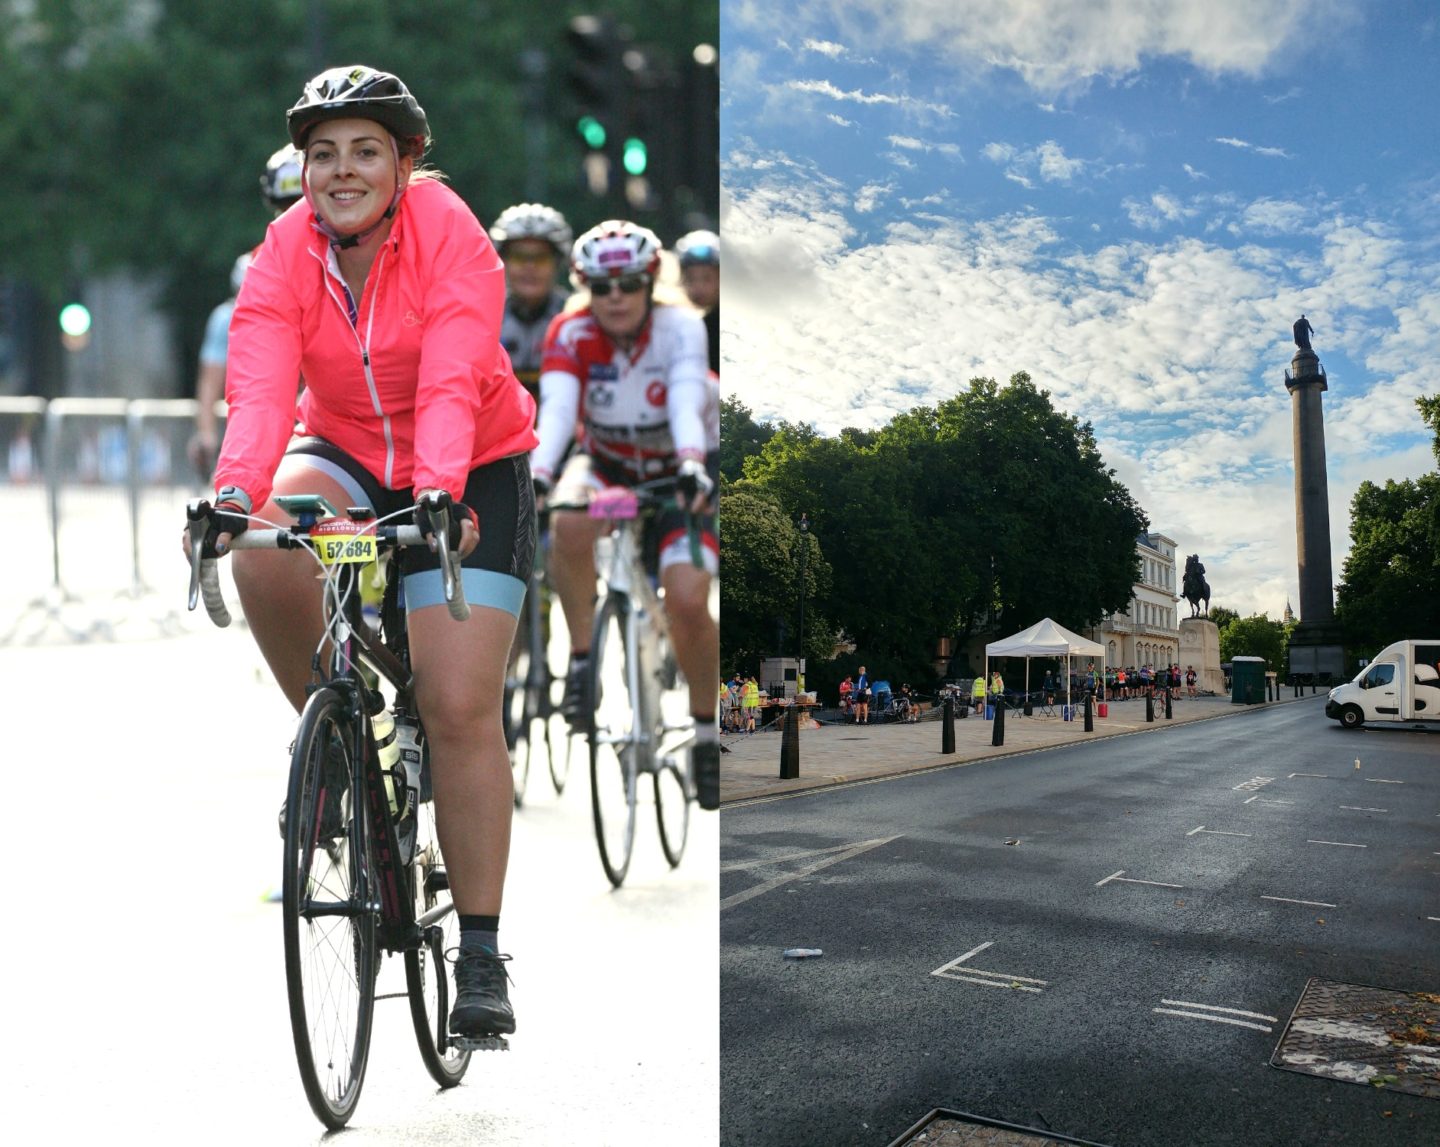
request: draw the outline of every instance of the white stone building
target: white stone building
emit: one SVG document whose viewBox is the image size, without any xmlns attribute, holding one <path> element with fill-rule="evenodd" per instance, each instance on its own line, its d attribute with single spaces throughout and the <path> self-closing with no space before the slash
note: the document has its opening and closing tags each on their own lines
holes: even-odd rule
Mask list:
<svg viewBox="0 0 1440 1147">
<path fill-rule="evenodd" d="M 1164 534 L 1152 532 L 1136 537 L 1136 551 L 1140 561 L 1140 579 L 1135 583 L 1128 612 L 1110 614 L 1099 626 L 1086 631 L 1085 636 L 1106 646 L 1106 665 L 1138 669 L 1147 664 L 1157 669 L 1179 661 L 1179 601 L 1175 541 Z"/>
</svg>

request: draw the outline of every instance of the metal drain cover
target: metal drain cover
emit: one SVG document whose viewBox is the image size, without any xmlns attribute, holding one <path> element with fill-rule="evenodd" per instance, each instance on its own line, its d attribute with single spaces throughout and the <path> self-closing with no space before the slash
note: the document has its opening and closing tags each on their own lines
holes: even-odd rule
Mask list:
<svg viewBox="0 0 1440 1147">
<path fill-rule="evenodd" d="M 902 1134 L 888 1147 L 1043 1147 L 1056 1143 L 1078 1145 L 1082 1147 L 1104 1147 L 1098 1144 L 1052 1132 L 1020 1126 L 966 1113 L 937 1108 Z"/>
<path fill-rule="evenodd" d="M 1440 1099 L 1440 993 L 1398 991 L 1310 978 L 1270 1062 L 1281 1069 Z"/>
</svg>

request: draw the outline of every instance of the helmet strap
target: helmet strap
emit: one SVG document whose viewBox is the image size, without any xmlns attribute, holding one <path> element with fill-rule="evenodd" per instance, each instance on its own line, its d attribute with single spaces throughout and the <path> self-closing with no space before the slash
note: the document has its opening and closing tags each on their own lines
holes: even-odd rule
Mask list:
<svg viewBox="0 0 1440 1147">
<path fill-rule="evenodd" d="M 346 250 L 362 245 L 394 216 L 408 184 L 402 183 L 400 178 L 398 145 L 393 134 L 387 131 L 392 147 L 396 181 L 396 188 L 390 204 L 377 222 L 364 230 L 351 235 L 342 235 L 324 218 L 316 206 L 310 185 L 307 153 L 302 171 L 302 185 L 304 196 L 312 211 L 312 227 L 326 237 L 331 247 L 337 250 Z"/>
</svg>

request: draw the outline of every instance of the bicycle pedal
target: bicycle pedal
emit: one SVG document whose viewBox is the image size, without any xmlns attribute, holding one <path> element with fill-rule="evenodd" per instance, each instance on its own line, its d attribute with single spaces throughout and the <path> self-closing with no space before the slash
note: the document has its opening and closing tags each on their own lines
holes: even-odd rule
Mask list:
<svg viewBox="0 0 1440 1147">
<path fill-rule="evenodd" d="M 450 1036 L 450 1045 L 461 1051 L 509 1051 L 509 1042 L 504 1036 L 497 1036 L 484 1037 Z"/>
<path fill-rule="evenodd" d="M 432 894 L 449 890 L 447 869 L 433 869 L 425 876 L 425 891 Z"/>
</svg>

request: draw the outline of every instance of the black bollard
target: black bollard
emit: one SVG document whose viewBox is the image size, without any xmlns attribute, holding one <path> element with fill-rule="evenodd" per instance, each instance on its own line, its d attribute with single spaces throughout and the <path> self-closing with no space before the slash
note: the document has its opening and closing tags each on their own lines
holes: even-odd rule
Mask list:
<svg viewBox="0 0 1440 1147">
<path fill-rule="evenodd" d="M 954 708 L 952 699 L 948 696 L 944 700 L 942 727 L 942 754 L 952 754 L 956 752 L 954 721 Z"/>
<path fill-rule="evenodd" d="M 1166 720 L 1173 720 L 1172 701 L 1170 690 L 1166 689 L 1165 698 L 1164 715 Z"/>
<path fill-rule="evenodd" d="M 1027 693 L 1024 700 L 1022 713 L 1025 717 L 1029 717 L 1033 716 L 1033 706 L 1031 696 Z"/>
<path fill-rule="evenodd" d="M 1084 731 L 1088 733 L 1095 731 L 1094 730 L 1093 697 L 1088 692 L 1085 696 L 1084 709 Z"/>
<path fill-rule="evenodd" d="M 799 733 L 798 710 L 795 706 L 786 709 L 783 719 L 780 771 L 780 779 L 799 779 Z"/>
<path fill-rule="evenodd" d="M 1146 722 L 1154 722 L 1155 718 L 1153 700 L 1153 695 L 1147 692 L 1145 699 L 1146 703 L 1145 708 L 1145 718 Z"/>
<path fill-rule="evenodd" d="M 1004 721 L 1005 705 L 1003 696 L 998 696 L 995 701 L 995 709 L 992 730 L 992 746 L 997 747 L 1004 746 Z"/>
</svg>

